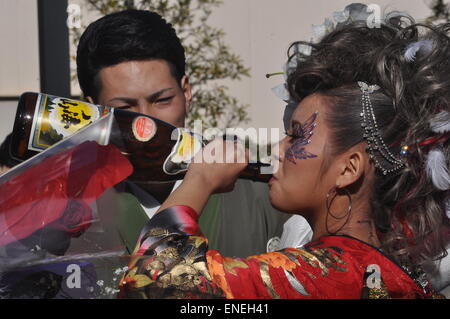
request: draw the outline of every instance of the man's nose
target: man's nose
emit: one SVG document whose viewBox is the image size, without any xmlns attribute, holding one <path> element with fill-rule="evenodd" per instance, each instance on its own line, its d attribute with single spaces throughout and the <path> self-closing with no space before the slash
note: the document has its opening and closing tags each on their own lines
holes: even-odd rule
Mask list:
<svg viewBox="0 0 450 319">
<path fill-rule="evenodd" d="M 133 110 L 135 112 L 136 112 L 147 115 L 151 115 L 150 113 L 150 109 L 148 103 L 143 102 L 139 102 L 139 104 L 134 107 Z"/>
</svg>

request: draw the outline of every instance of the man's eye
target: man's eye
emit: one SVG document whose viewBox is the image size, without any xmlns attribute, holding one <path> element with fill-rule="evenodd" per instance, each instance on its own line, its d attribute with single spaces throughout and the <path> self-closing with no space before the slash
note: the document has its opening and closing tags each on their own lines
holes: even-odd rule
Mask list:
<svg viewBox="0 0 450 319">
<path fill-rule="evenodd" d="M 123 110 L 126 110 L 130 108 L 132 106 L 126 105 L 122 105 L 124 106 L 113 107 L 115 108 Z"/>
<path fill-rule="evenodd" d="M 154 102 L 158 103 L 166 103 L 171 101 L 174 97 L 175 96 L 169 96 L 171 97 L 167 97 L 159 99 Z"/>
</svg>

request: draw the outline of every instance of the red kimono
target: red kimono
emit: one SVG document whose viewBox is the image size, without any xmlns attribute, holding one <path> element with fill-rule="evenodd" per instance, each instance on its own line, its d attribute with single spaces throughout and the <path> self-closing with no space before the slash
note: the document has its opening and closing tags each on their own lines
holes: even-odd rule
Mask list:
<svg viewBox="0 0 450 319">
<path fill-rule="evenodd" d="M 121 281 L 121 297 L 134 298 L 302 298 L 306 299 L 327 298 L 427 298 L 438 297 L 427 282 L 416 281 L 392 260 L 376 248 L 349 236 L 336 235 L 324 237 L 307 245 L 301 249 L 288 248 L 283 250 L 245 258 L 222 257 L 218 251 L 207 249 L 207 239 L 202 235 L 197 223 L 197 213 L 187 206 L 175 206 L 157 214 L 151 219 L 142 232 L 125 276 Z"/>
</svg>

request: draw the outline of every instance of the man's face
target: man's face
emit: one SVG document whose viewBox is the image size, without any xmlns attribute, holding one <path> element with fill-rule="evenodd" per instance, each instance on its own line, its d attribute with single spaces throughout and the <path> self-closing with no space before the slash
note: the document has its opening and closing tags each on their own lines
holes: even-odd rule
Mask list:
<svg viewBox="0 0 450 319">
<path fill-rule="evenodd" d="M 131 61 L 123 62 L 116 65 L 103 68 L 99 71 L 100 89 L 97 103 L 103 105 L 119 108 L 148 115 L 159 119 L 169 123 L 177 127 L 183 127 L 185 123 L 185 118 L 188 111 L 192 98 L 191 88 L 188 79 L 185 75 L 179 84 L 172 74 L 168 63 L 163 60 L 156 59 L 157 60 Z"/>
</svg>

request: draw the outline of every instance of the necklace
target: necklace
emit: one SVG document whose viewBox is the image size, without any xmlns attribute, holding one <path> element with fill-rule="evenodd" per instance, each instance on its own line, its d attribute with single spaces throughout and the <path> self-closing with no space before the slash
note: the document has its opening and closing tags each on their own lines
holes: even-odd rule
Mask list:
<svg viewBox="0 0 450 319">
<path fill-rule="evenodd" d="M 421 266 L 415 266 L 412 268 L 405 265 L 401 265 L 402 269 L 422 288 L 425 294 L 428 294 L 430 291 L 430 285 L 428 280 L 427 275 Z"/>
</svg>

